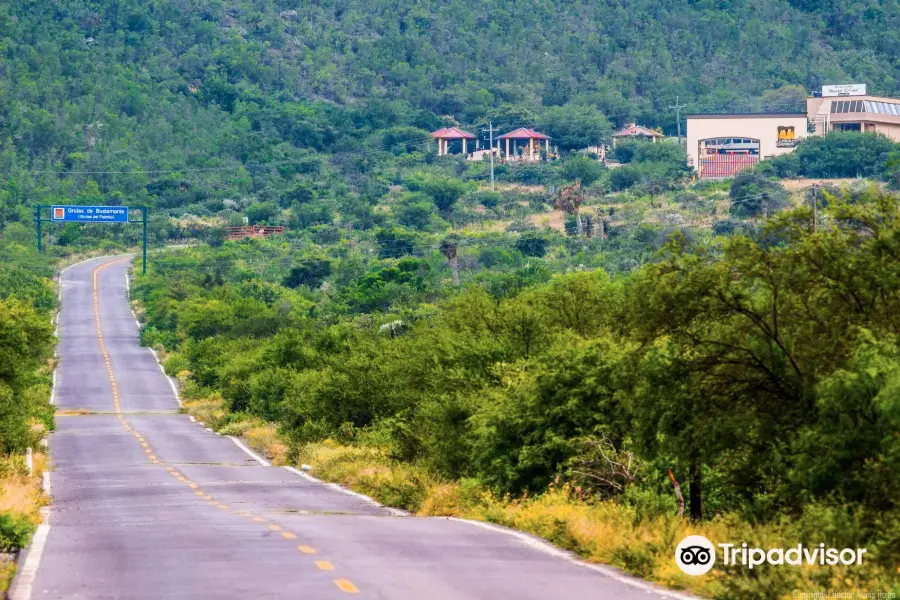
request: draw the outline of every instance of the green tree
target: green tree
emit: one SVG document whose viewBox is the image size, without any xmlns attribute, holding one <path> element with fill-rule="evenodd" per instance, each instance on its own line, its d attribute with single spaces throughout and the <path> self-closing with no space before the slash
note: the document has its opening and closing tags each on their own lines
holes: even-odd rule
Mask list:
<svg viewBox="0 0 900 600">
<path fill-rule="evenodd" d="M 539 127 L 552 138 L 554 144 L 558 145 L 561 150 L 574 150 L 581 149 L 591 146 L 597 146 L 609 140 L 613 130 L 612 125 L 596 107 L 588 105 L 569 104 L 547 108 L 539 122 Z"/>
<path fill-rule="evenodd" d="M 28 391 L 36 383 L 35 373 L 41 361 L 49 356 L 53 338 L 51 324 L 30 306 L 16 299 L 0 300 L 0 453 L 23 452 L 26 447 L 35 445 L 37 441 L 36 434 L 32 431 L 30 420 L 39 414 L 40 409 L 34 395 Z"/>
<path fill-rule="evenodd" d="M 467 187 L 462 181 L 455 179 L 443 177 L 427 177 L 421 185 L 421 190 L 431 198 L 440 212 L 445 213 L 452 211 L 453 207 L 460 197 L 467 191 Z"/>
<path fill-rule="evenodd" d="M 328 259 L 324 257 L 309 257 L 303 259 L 297 265 L 293 266 L 283 280 L 283 286 L 290 288 L 296 288 L 300 286 L 317 287 L 332 273 L 332 262 Z"/>
<path fill-rule="evenodd" d="M 525 231 L 519 235 L 515 243 L 517 249 L 527 256 L 537 257 L 541 257 L 545 255 L 547 250 L 548 240 L 544 234 L 536 231 Z"/>
<path fill-rule="evenodd" d="M 732 181 L 729 191 L 731 202 L 730 211 L 732 215 L 743 217 L 754 217 L 772 215 L 790 204 L 789 195 L 782 185 L 769 179 L 762 175 L 751 171 L 745 171 L 736 175 Z"/>
<path fill-rule="evenodd" d="M 562 166 L 561 173 L 568 181 L 580 180 L 584 187 L 588 187 L 603 178 L 606 173 L 606 168 L 599 162 L 584 156 L 570 158 L 565 160 Z"/>
</svg>

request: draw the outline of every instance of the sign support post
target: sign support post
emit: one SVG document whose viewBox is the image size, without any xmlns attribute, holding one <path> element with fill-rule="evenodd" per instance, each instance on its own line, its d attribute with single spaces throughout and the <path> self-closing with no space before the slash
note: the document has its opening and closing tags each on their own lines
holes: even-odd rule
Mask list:
<svg viewBox="0 0 900 600">
<path fill-rule="evenodd" d="M 41 216 L 41 208 L 43 208 L 39 205 L 35 207 L 35 215 L 34 219 L 36 224 L 37 242 L 37 250 L 39 253 L 42 252 L 42 229 L 41 225 L 42 221 Z"/>
<path fill-rule="evenodd" d="M 142 245 L 143 243 L 142 251 L 142 274 L 146 276 L 147 270 L 147 225 L 148 221 L 147 216 L 148 211 L 147 207 L 141 207 L 142 213 L 142 224 L 143 236 Z"/>
</svg>

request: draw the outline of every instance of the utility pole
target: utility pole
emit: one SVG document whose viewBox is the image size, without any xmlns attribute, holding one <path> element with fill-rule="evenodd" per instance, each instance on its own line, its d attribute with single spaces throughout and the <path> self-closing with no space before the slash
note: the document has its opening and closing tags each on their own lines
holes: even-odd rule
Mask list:
<svg viewBox="0 0 900 600">
<path fill-rule="evenodd" d="M 815 183 L 812 187 L 813 187 L 813 232 L 816 233 L 817 231 L 817 209 L 819 193 L 819 184 Z"/>
<path fill-rule="evenodd" d="M 489 143 L 490 165 L 490 187 L 491 191 L 494 191 L 494 165 L 493 142 L 493 133 L 492 120 L 489 124 L 489 130 L 482 129 L 482 131 L 489 131 Z"/>
<path fill-rule="evenodd" d="M 681 126 L 680 111 L 688 105 L 684 104 L 679 104 L 679 98 L 680 97 L 676 96 L 676 104 L 667 108 L 676 111 L 676 115 L 678 136 L 678 143 L 681 144 Z"/>
</svg>

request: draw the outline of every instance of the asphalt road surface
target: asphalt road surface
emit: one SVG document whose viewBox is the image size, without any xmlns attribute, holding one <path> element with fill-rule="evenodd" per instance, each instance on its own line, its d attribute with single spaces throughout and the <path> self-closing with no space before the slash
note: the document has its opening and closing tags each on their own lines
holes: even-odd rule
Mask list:
<svg viewBox="0 0 900 600">
<path fill-rule="evenodd" d="M 139 345 L 138 329 L 128 303 L 126 283 L 129 258 L 107 257 L 75 265 L 62 274 L 57 379 L 54 398 L 60 415 L 50 442 L 52 462 L 50 519 L 25 557 L 26 567 L 14 585 L 14 599 L 196 599 L 344 599 L 350 597 L 398 600 L 628 599 L 661 597 L 651 587 L 611 571 L 598 571 L 547 550 L 531 538 L 449 519 L 400 516 L 381 506 L 283 468 L 262 465 L 229 438 L 215 434 L 181 414 L 172 388 L 149 350 Z"/>
</svg>

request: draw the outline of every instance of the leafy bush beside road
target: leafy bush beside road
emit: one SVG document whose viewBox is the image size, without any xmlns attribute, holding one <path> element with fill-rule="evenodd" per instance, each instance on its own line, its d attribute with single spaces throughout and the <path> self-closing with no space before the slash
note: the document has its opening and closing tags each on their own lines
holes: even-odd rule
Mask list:
<svg viewBox="0 0 900 600">
<path fill-rule="evenodd" d="M 442 286 L 430 257 L 383 258 L 369 271 L 348 254 L 325 247 L 312 250 L 332 256 L 332 270 L 316 278 L 316 286 L 281 287 L 292 262 L 278 260 L 279 247 L 266 243 L 227 244 L 220 249 L 192 249 L 159 257 L 148 276 L 136 278 L 133 290 L 146 314 L 145 342 L 167 344 L 169 370 L 183 378 L 186 398 L 196 398 L 214 426 L 244 433 L 282 461 L 311 463 L 319 474 L 422 514 L 460 514 L 527 529 L 590 557 L 673 586 L 685 586 L 713 597 L 773 597 L 845 580 L 862 589 L 895 589 L 900 529 L 897 403 L 900 365 L 900 205 L 897 198 L 873 190 L 846 200 L 830 196 L 814 233 L 809 207 L 772 216 L 761 231 L 693 246 L 677 231 L 655 260 L 632 273 L 611 277 L 600 270 L 530 276 L 496 294 L 486 285 Z M 686 531 L 708 532 L 712 539 L 768 542 L 777 546 L 824 542 L 870 549 L 864 568 L 718 570 L 714 578 L 686 580 L 672 570 L 671 552 Z M 685 519 L 677 518 L 668 470 L 685 489 Z M 531 253 L 529 270 L 545 268 L 551 248 Z M 391 289 L 390 302 L 364 300 Z M 602 541 L 628 523 L 628 534 Z"/>
</svg>

